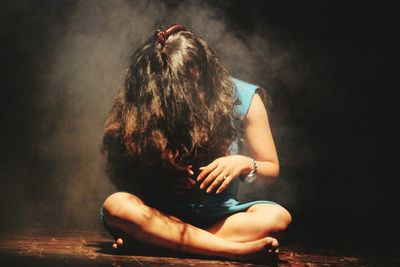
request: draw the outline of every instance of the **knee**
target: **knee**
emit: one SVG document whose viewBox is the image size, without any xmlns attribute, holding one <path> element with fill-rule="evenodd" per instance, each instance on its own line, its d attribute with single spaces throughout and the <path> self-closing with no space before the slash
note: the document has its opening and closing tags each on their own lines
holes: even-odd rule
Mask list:
<svg viewBox="0 0 400 267">
<path fill-rule="evenodd" d="M 111 226 L 119 224 L 120 222 L 128 220 L 133 221 L 139 221 L 140 217 L 140 206 L 144 203 L 137 197 L 129 193 L 123 192 L 117 192 L 107 197 L 103 204 L 104 219 L 107 224 Z"/>
<path fill-rule="evenodd" d="M 270 211 L 270 216 L 271 216 L 275 226 L 275 231 L 278 232 L 286 230 L 292 221 L 292 219 L 291 215 L 286 209 L 279 205 L 275 205 Z"/>
<path fill-rule="evenodd" d="M 284 231 L 288 227 L 292 220 L 290 213 L 286 209 L 279 205 L 275 204 L 269 204 L 265 205 L 261 204 L 262 205 L 257 205 L 252 207 L 251 211 L 259 212 L 260 216 L 260 222 L 262 221 L 264 225 L 268 227 L 268 232 L 272 231 L 273 232 L 280 232 Z"/>
</svg>

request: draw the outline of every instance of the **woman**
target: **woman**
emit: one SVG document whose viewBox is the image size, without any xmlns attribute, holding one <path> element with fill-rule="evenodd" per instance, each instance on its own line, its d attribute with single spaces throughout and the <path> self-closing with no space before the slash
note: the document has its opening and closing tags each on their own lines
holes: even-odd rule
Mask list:
<svg viewBox="0 0 400 267">
<path fill-rule="evenodd" d="M 202 38 L 178 24 L 174 24 L 161 31 L 157 31 L 132 57 L 126 75 L 126 79 L 117 96 L 106 123 L 104 138 L 104 148 L 107 153 L 108 174 L 120 192 L 112 194 L 105 200 L 102 210 L 103 223 L 116 239 L 114 246 L 121 246 L 125 239 L 129 238 L 149 244 L 191 253 L 237 259 L 265 250 L 273 251 L 279 246 L 275 236 L 287 228 L 291 221 L 291 214 L 278 204 L 267 201 L 240 203 L 235 200 L 238 184 L 242 182 L 250 182 L 255 178 L 273 180 L 279 175 L 279 164 L 268 121 L 267 112 L 256 86 L 231 78 L 215 53 Z M 239 141 L 243 137 L 252 157 L 238 154 L 241 149 Z"/>
</svg>

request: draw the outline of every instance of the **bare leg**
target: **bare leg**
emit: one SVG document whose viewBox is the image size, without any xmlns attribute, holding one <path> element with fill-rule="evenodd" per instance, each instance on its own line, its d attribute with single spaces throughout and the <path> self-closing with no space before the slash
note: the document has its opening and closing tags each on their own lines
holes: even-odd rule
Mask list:
<svg viewBox="0 0 400 267">
<path fill-rule="evenodd" d="M 218 222 L 206 230 L 214 234 L 227 240 L 238 242 L 245 242 L 257 240 L 267 236 L 271 236 L 276 237 L 285 230 L 291 221 L 291 217 L 288 211 L 279 205 L 275 204 L 257 204 L 250 207 L 247 211 L 234 214 Z"/>
<path fill-rule="evenodd" d="M 115 193 L 106 199 L 103 206 L 104 212 L 104 220 L 110 229 L 116 231 L 121 231 L 133 238 L 139 241 L 185 252 L 236 259 L 241 259 L 242 256 L 247 255 L 272 247 L 277 247 L 279 243 L 273 238 L 267 237 L 255 241 L 242 243 L 226 240 L 205 230 L 193 226 L 182 221 L 175 217 L 164 214 L 153 208 L 146 205 L 137 197 L 128 193 Z"/>
</svg>

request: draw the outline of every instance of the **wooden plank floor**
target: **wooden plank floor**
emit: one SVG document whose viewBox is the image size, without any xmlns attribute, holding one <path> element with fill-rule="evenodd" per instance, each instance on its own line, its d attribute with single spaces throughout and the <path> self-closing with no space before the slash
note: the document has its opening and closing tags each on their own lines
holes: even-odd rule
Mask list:
<svg viewBox="0 0 400 267">
<path fill-rule="evenodd" d="M 5 237 L 0 240 L 0 266 L 113 266 L 117 267 L 124 266 L 246 266 L 250 267 L 263 266 L 400 266 L 400 259 L 365 259 L 349 256 L 341 256 L 333 252 L 317 252 L 313 249 L 301 247 L 281 247 L 278 255 L 278 259 L 268 261 L 261 263 L 249 263 L 203 258 L 187 255 L 180 255 L 163 251 L 117 251 L 111 248 L 111 239 L 103 233 L 93 232 L 77 232 L 67 235 L 42 235 L 38 234 L 16 235 Z"/>
</svg>

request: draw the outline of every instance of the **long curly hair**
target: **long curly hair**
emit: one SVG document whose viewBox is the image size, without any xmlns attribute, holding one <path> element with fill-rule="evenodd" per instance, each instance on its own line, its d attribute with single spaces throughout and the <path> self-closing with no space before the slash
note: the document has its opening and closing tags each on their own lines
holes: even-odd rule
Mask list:
<svg viewBox="0 0 400 267">
<path fill-rule="evenodd" d="M 235 118 L 234 107 L 238 102 L 233 84 L 227 71 L 218 58 L 215 52 L 202 38 L 190 31 L 184 30 L 170 36 L 164 43 L 160 43 L 155 36 L 150 37 L 131 57 L 124 82 L 119 91 L 106 121 L 103 142 L 103 147 L 107 154 L 107 172 L 118 187 L 126 187 L 127 183 L 133 183 L 156 177 L 177 175 L 189 165 L 203 164 L 212 159 L 225 154 L 236 135 L 233 123 Z"/>
</svg>

